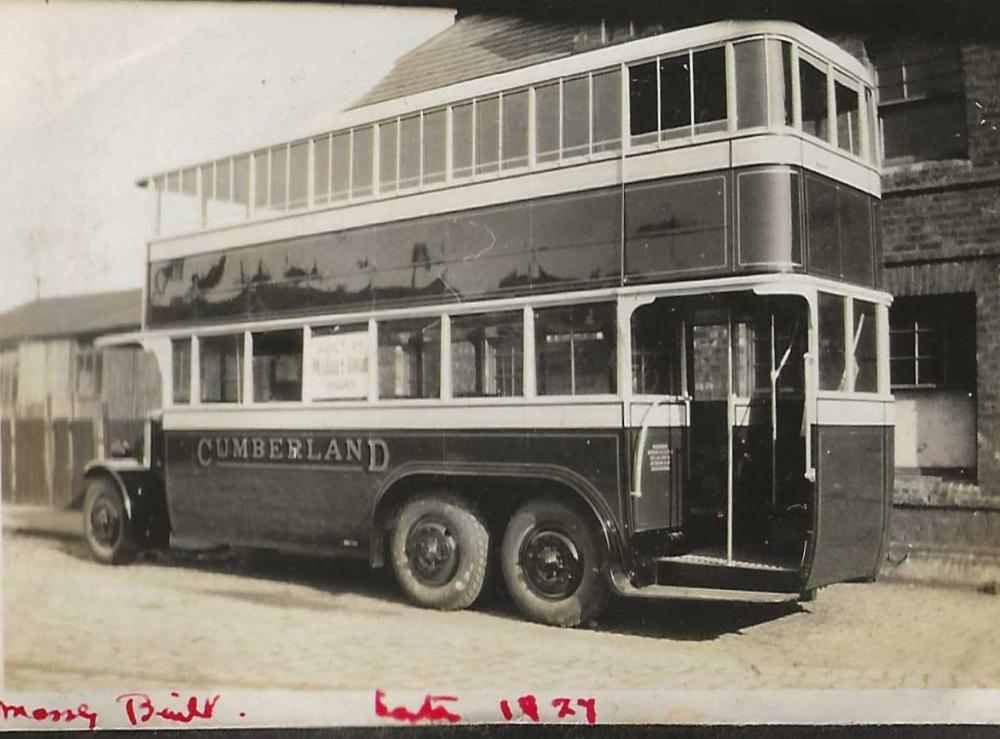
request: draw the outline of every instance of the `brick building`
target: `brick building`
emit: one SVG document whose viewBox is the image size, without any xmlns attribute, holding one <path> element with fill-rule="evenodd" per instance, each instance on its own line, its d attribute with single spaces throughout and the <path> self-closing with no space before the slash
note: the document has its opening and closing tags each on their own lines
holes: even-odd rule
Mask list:
<svg viewBox="0 0 1000 739">
<path fill-rule="evenodd" d="M 670 30 L 725 18 L 765 18 L 797 21 L 838 43 L 877 71 L 884 146 L 883 207 L 883 285 L 897 297 L 891 312 L 891 379 L 896 399 L 896 453 L 897 475 L 893 558 L 931 553 L 963 566 L 986 560 L 1000 563 L 1000 545 L 994 532 L 1000 523 L 1000 119 L 1000 30 L 985 38 L 982 29 L 999 28 L 996 7 L 944 0 L 916 5 L 887 0 L 816 4 L 769 1 L 733 3 L 724 0 L 711 3 L 591 3 L 569 7 L 506 4 L 503 12 L 482 12 L 483 3 L 460 9 L 455 24 L 399 59 L 391 72 L 356 104 L 362 105 Z"/>
</svg>

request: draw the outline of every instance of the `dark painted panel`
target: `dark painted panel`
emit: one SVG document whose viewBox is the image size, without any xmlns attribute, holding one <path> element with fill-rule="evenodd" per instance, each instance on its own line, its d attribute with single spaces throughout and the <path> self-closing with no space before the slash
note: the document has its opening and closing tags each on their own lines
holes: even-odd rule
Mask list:
<svg viewBox="0 0 1000 739">
<path fill-rule="evenodd" d="M 611 431 L 531 432 L 338 432 L 335 436 L 325 432 L 166 432 L 167 492 L 172 530 L 176 535 L 213 541 L 336 550 L 344 539 L 367 541 L 374 498 L 385 479 L 407 461 L 443 466 L 467 463 L 521 465 L 526 474 L 532 465 L 560 466 L 585 479 L 603 497 L 606 508 L 620 527 L 619 435 Z"/>
<path fill-rule="evenodd" d="M 684 430 L 679 428 L 650 428 L 645 439 L 644 447 L 640 452 L 642 461 L 641 496 L 637 498 L 632 497 L 633 513 L 633 531 L 640 532 L 661 529 L 679 529 L 685 524 L 683 487 L 685 450 L 683 443 Z M 638 441 L 638 431 L 634 443 Z"/>
<path fill-rule="evenodd" d="M 888 490 L 885 464 L 887 437 L 885 427 L 826 426 L 816 429 L 816 459 L 817 469 L 816 520 L 812 564 L 807 584 L 811 588 L 838 581 L 873 576 L 877 567 L 886 520 Z"/>
</svg>

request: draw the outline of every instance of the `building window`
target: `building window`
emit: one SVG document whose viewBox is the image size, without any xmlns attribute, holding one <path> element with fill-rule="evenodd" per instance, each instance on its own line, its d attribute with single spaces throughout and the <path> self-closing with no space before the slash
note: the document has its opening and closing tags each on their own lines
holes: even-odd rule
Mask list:
<svg viewBox="0 0 1000 739">
<path fill-rule="evenodd" d="M 879 112 L 882 119 L 885 159 L 892 163 L 959 158 L 967 157 L 967 128 L 960 51 L 956 44 L 937 44 L 922 42 L 918 44 L 872 48 L 878 78 Z"/>
<path fill-rule="evenodd" d="M 929 388 L 948 387 L 973 391 L 976 383 L 975 314 L 975 297 L 971 293 L 945 295 L 896 298 L 890 309 L 890 337 L 891 383 L 894 388 Z"/>
<path fill-rule="evenodd" d="M 253 402 L 292 401 L 301 401 L 302 394 L 303 334 L 299 328 L 294 330 L 253 333 Z"/>
<path fill-rule="evenodd" d="M 239 403 L 242 399 L 243 367 L 243 334 L 205 337 L 199 340 L 201 403 Z"/>
<path fill-rule="evenodd" d="M 191 374 L 191 338 L 172 339 L 172 400 L 174 404 L 188 404 L 190 400 Z"/>
<path fill-rule="evenodd" d="M 76 380 L 75 385 L 77 397 L 83 400 L 100 398 L 102 365 L 101 354 L 99 350 L 89 349 L 81 349 L 76 356 Z"/>
<path fill-rule="evenodd" d="M 537 390 L 540 395 L 577 395 L 614 393 L 616 389 L 616 359 L 615 306 L 612 302 L 586 305 L 540 309 L 536 311 L 535 322 L 537 376 Z"/>
</svg>

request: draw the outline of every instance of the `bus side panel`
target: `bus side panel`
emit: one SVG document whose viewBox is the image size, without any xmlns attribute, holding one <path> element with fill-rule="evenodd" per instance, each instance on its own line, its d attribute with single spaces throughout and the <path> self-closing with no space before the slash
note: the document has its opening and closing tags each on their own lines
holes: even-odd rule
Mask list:
<svg viewBox="0 0 1000 739">
<path fill-rule="evenodd" d="M 173 535 L 206 541 L 296 549 L 336 550 L 369 539 L 373 501 L 385 478 L 405 464 L 416 463 L 420 469 L 467 475 L 476 473 L 476 466 L 513 475 L 545 476 L 545 470 L 557 468 L 599 492 L 616 525 L 620 525 L 620 434 L 609 430 L 386 431 L 230 431 L 166 432 L 166 487 Z"/>
<path fill-rule="evenodd" d="M 839 581 L 873 577 L 877 569 L 885 530 L 890 480 L 887 480 L 885 457 L 891 453 L 892 429 L 881 426 L 821 426 L 816 429 L 817 472 L 812 564 L 805 587 L 812 588 Z"/>
</svg>

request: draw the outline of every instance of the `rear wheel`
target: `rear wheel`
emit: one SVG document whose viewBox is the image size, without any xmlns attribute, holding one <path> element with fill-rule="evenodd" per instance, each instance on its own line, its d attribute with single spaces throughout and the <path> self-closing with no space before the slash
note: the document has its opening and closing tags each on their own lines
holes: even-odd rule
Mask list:
<svg viewBox="0 0 1000 739">
<path fill-rule="evenodd" d="M 103 477 L 91 481 L 87 489 L 84 502 L 84 533 L 90 552 L 96 561 L 106 564 L 126 564 L 135 558 L 138 548 L 130 530 L 121 491 L 113 482 Z"/>
<path fill-rule="evenodd" d="M 595 618 L 607 602 L 608 592 L 604 576 L 605 549 L 595 528 L 587 517 L 575 508 L 558 501 L 541 499 L 528 501 L 517 510 L 507 526 L 501 552 L 503 574 L 509 593 L 521 611 L 532 620 L 559 626 L 575 626 Z"/>
<path fill-rule="evenodd" d="M 471 505 L 457 496 L 445 493 L 417 497 L 406 503 L 400 512 L 391 539 L 391 555 L 394 572 L 402 590 L 415 603 L 421 606 L 443 610 L 455 610 L 465 608 L 473 604 L 481 592 L 486 573 L 489 548 L 489 534 L 483 519 Z"/>
</svg>

